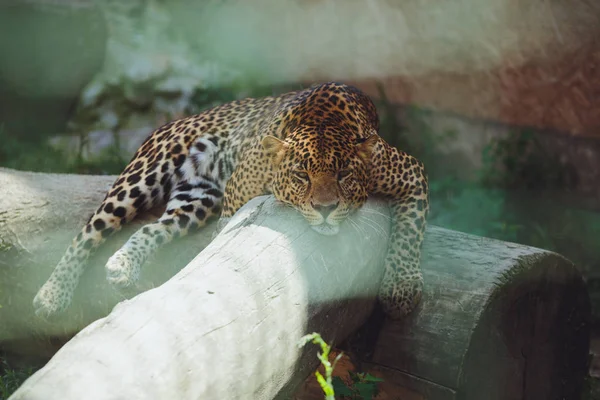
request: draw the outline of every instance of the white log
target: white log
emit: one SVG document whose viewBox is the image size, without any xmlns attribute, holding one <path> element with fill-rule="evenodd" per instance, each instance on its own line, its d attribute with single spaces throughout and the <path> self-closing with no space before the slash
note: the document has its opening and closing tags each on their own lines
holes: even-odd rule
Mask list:
<svg viewBox="0 0 600 400">
<path fill-rule="evenodd" d="M 313 232 L 297 212 L 277 204 L 272 197 L 261 197 L 251 201 L 237 213 L 219 236 L 187 266 L 165 284 L 117 305 L 110 315 L 91 324 L 63 347 L 47 365 L 27 380 L 11 399 L 167 399 L 256 399 L 289 398 L 297 385 L 317 364 L 316 347 L 299 350 L 296 343 L 305 334 L 318 330 L 327 341 L 336 343 L 344 339 L 364 322 L 372 309 L 382 273 L 382 263 L 387 247 L 389 217 L 384 203 L 372 199 L 354 218 L 356 225 L 350 224 L 336 236 L 326 237 Z"/>
</svg>

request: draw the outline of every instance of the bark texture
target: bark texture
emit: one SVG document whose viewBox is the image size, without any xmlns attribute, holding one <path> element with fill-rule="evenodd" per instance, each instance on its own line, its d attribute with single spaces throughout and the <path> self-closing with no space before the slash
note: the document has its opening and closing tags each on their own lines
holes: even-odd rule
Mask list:
<svg viewBox="0 0 600 400">
<path fill-rule="evenodd" d="M 428 230 L 423 259 L 425 294 L 419 309 L 402 322 L 385 321 L 370 357 L 364 359 L 370 367 L 382 374 L 386 381 L 413 390 L 428 399 L 476 399 L 505 400 L 529 398 L 544 399 L 556 398 L 579 399 L 587 370 L 590 330 L 590 309 L 589 296 L 581 274 L 573 264 L 558 254 L 536 248 L 474 236 L 433 227 Z"/>
</svg>

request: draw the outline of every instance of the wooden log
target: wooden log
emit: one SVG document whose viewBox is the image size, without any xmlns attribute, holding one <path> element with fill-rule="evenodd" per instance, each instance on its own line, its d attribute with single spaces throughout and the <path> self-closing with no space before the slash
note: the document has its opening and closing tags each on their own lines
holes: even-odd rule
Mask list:
<svg viewBox="0 0 600 400">
<path fill-rule="evenodd" d="M 580 272 L 567 260 L 558 254 L 526 246 L 478 237 L 430 226 L 424 245 L 423 265 L 425 285 L 423 300 L 417 310 L 404 321 L 385 321 L 369 356 L 362 355 L 363 367 L 384 378 L 388 386 L 399 386 L 413 391 L 415 395 L 406 399 L 476 399 L 497 400 L 528 399 L 579 399 L 584 377 L 587 373 L 590 329 L 590 306 L 588 293 Z"/>
<path fill-rule="evenodd" d="M 110 315 L 88 326 L 64 346 L 46 366 L 25 382 L 11 399 L 133 399 L 137 398 L 218 399 L 257 399 L 288 398 L 296 387 L 318 363 L 315 347 L 303 350 L 297 349 L 297 342 L 306 332 L 319 331 L 327 341 L 335 343 L 343 340 L 365 322 L 373 307 L 381 276 L 389 229 L 389 216 L 385 203 L 372 200 L 357 213 L 355 228 L 345 229 L 336 236 L 324 237 L 313 231 L 298 212 L 277 203 L 271 196 L 253 199 L 237 213 L 221 234 L 184 269 L 163 285 L 118 305 Z"/>
</svg>

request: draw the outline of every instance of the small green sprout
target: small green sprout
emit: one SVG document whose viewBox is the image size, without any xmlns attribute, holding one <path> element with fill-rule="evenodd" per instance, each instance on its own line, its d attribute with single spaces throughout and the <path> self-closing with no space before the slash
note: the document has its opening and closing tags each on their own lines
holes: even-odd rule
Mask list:
<svg viewBox="0 0 600 400">
<path fill-rule="evenodd" d="M 322 351 L 323 352 L 317 354 L 318 357 L 325 369 L 325 377 L 318 371 L 314 372 L 317 380 L 325 394 L 325 400 L 335 400 L 334 388 L 332 382 L 332 373 L 335 366 L 339 360 L 343 355 L 343 353 L 338 354 L 332 364 L 329 360 L 329 356 L 331 348 L 322 338 L 319 333 L 312 333 L 301 338 L 298 344 L 300 348 L 304 347 L 307 343 L 311 342 L 320 346 Z"/>
</svg>

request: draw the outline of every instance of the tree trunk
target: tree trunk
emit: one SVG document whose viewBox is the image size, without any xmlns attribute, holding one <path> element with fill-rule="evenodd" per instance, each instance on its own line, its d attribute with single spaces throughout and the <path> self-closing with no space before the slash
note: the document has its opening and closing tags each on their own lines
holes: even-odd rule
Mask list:
<svg viewBox="0 0 600 400">
<path fill-rule="evenodd" d="M 368 349 L 359 356 L 363 362 L 362 368 L 382 377 L 388 386 L 412 390 L 415 396 L 404 399 L 457 400 L 580 399 L 584 377 L 587 373 L 590 332 L 590 307 L 589 296 L 581 274 L 573 264 L 558 254 L 535 248 L 430 227 L 427 232 L 422 258 L 425 286 L 425 292 L 419 308 L 403 321 L 385 320 L 377 338 L 367 343 Z"/>
</svg>

